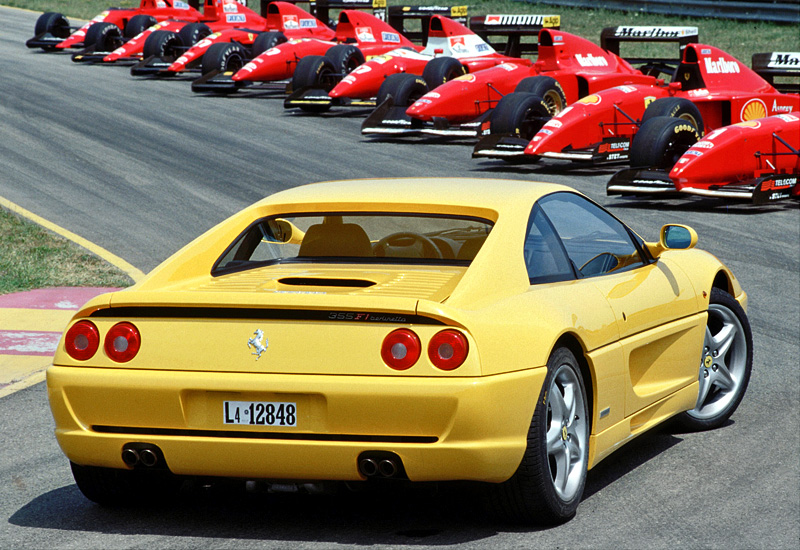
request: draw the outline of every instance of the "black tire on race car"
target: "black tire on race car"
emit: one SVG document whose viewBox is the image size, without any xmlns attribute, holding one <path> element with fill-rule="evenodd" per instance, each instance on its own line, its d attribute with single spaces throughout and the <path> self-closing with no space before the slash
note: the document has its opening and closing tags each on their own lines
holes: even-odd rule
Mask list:
<svg viewBox="0 0 800 550">
<path fill-rule="evenodd" d="M 183 46 L 190 47 L 211 34 L 211 29 L 205 23 L 189 23 L 181 28 L 178 32 Z"/>
<path fill-rule="evenodd" d="M 427 85 L 429 90 L 433 89 L 444 83 L 454 79 L 467 73 L 466 67 L 459 61 L 452 57 L 438 57 L 426 63 L 422 76 Z"/>
<path fill-rule="evenodd" d="M 690 123 L 697 129 L 700 136 L 704 134 L 704 124 L 699 110 L 695 104 L 688 99 L 675 97 L 659 98 L 648 105 L 642 118 L 642 123 L 652 118 L 659 117 L 670 117 L 682 119 Z"/>
<path fill-rule="evenodd" d="M 709 306 L 706 336 L 700 360 L 700 389 L 696 407 L 679 415 L 676 420 L 683 428 L 693 431 L 706 430 L 721 427 L 733 413 L 741 402 L 747 388 L 752 370 L 753 352 L 752 332 L 747 316 L 740 304 L 728 293 L 718 288 L 712 288 Z"/>
<path fill-rule="evenodd" d="M 353 70 L 365 62 L 365 57 L 359 48 L 353 45 L 347 44 L 339 44 L 328 49 L 325 55 L 331 62 L 335 70 L 340 74 L 340 78 L 348 74 Z"/>
<path fill-rule="evenodd" d="M 551 116 L 556 115 L 567 106 L 567 100 L 563 89 L 558 81 L 552 77 L 540 75 L 541 76 L 528 77 L 521 80 L 515 88 L 515 92 L 529 92 L 542 98 L 549 111 Z"/>
<path fill-rule="evenodd" d="M 243 46 L 237 43 L 231 42 L 224 43 L 215 43 L 210 46 L 202 58 L 202 73 L 206 74 L 214 70 L 222 72 L 229 71 L 235 71 L 239 69 L 244 65 L 247 58 L 247 53 Z"/>
<path fill-rule="evenodd" d="M 70 31 L 68 19 L 62 13 L 52 12 L 45 12 L 38 17 L 35 26 L 34 37 L 47 32 L 58 38 L 66 38 L 70 35 Z"/>
<path fill-rule="evenodd" d="M 96 22 L 90 26 L 86 33 L 84 41 L 84 47 L 94 46 L 94 50 L 98 52 L 105 51 L 112 51 L 121 46 L 124 41 L 120 28 L 114 24 L 106 22 Z"/>
<path fill-rule="evenodd" d="M 515 136 L 530 140 L 551 117 L 549 108 L 545 100 L 540 96 L 527 92 L 513 92 L 503 97 L 498 103 L 491 116 L 490 133 L 495 134 L 503 134 Z"/>
<path fill-rule="evenodd" d="M 275 32 L 271 31 L 269 32 L 264 32 L 259 34 L 254 41 L 251 47 L 251 58 L 255 58 L 262 53 L 278 45 L 287 41 L 286 36 L 281 32 Z"/>
<path fill-rule="evenodd" d="M 590 429 L 589 400 L 581 369 L 573 352 L 565 346 L 552 351 L 547 366 L 548 371 L 533 414 L 527 438 L 527 446 L 520 465 L 512 477 L 495 488 L 488 502 L 491 512 L 518 523 L 557 524 L 567 521 L 574 516 L 583 494 L 587 473 Z"/>
<path fill-rule="evenodd" d="M 390 95 L 392 97 L 395 106 L 409 106 L 429 91 L 426 81 L 421 77 L 405 73 L 399 73 L 397 74 L 389 75 L 384 81 L 379 89 L 376 100 L 378 105 L 382 104 Z"/>
<path fill-rule="evenodd" d="M 153 56 L 164 59 L 171 58 L 177 58 L 183 51 L 183 43 L 177 32 L 159 30 L 150 34 L 145 41 L 143 48 L 143 56 L 145 59 Z"/>
<path fill-rule="evenodd" d="M 80 491 L 90 500 L 103 506 L 114 507 L 134 506 L 146 504 L 159 504 L 170 498 L 175 496 L 180 488 L 181 480 L 170 473 L 162 471 L 154 472 L 145 472 L 87 466 L 83 466 L 70 462 L 73 477 Z"/>
<path fill-rule="evenodd" d="M 292 77 L 292 90 L 296 91 L 305 88 L 312 88 L 330 91 L 341 79 L 341 74 L 337 71 L 329 57 L 325 56 L 305 56 L 299 60 Z M 319 113 L 324 112 L 330 109 L 330 104 L 307 104 L 300 106 L 301 110 L 308 112 Z"/>
<path fill-rule="evenodd" d="M 630 149 L 630 164 L 632 168 L 654 168 L 669 171 L 675 164 L 682 154 L 701 138 L 695 127 L 684 119 L 662 116 L 649 119 L 643 123 L 633 138 Z"/>
<path fill-rule="evenodd" d="M 152 15 L 138 14 L 132 17 L 126 24 L 124 28 L 123 36 L 127 39 L 133 38 L 148 28 L 156 24 L 157 20 Z"/>
</svg>

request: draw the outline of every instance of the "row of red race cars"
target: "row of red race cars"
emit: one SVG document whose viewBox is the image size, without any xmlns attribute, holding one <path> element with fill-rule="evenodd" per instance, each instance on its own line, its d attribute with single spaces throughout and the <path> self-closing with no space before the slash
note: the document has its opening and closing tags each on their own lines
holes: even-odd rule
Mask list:
<svg viewBox="0 0 800 550">
<path fill-rule="evenodd" d="M 752 69 L 722 50 L 698 42 L 697 27 L 615 27 L 602 30 L 601 45 L 560 30 L 559 15 L 490 15 L 471 18 L 467 28 L 467 7 L 385 6 L 385 0 L 318 1 L 312 4 L 313 15 L 290 2 L 263 0 L 259 14 L 237 0 L 204 0 L 204 6 L 175 0 L 142 0 L 139 9 L 108 9 L 77 30 L 59 13 L 45 13 L 37 20 L 35 34 L 26 45 L 46 51 L 75 50 L 74 62 L 132 63 L 131 74 L 150 78 L 199 73 L 191 88 L 197 93 L 228 94 L 243 90 L 276 90 L 287 95 L 284 107 L 318 114 L 339 107 L 371 108 L 361 133 L 379 138 L 413 135 L 432 135 L 477 140 L 472 157 L 535 162 L 542 158 L 585 164 L 629 163 L 631 168 L 618 171 L 608 183 L 607 194 L 647 196 L 691 194 L 766 203 L 800 196 L 800 96 L 797 84 L 783 80 L 800 76 L 800 52 L 773 52 L 753 55 Z M 680 52 L 673 58 L 621 58 L 622 42 L 675 42 Z M 406 31 L 409 19 L 420 19 L 421 31 Z M 329 9 L 341 9 L 336 25 L 328 21 Z"/>
</svg>

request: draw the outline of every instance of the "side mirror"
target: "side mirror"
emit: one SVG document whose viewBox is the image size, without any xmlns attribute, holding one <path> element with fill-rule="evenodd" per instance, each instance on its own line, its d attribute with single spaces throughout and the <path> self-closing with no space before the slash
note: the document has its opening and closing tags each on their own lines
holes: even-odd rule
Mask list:
<svg viewBox="0 0 800 550">
<path fill-rule="evenodd" d="M 694 248 L 698 240 L 698 235 L 692 228 L 684 225 L 670 224 L 662 226 L 660 233 L 659 241 L 655 243 L 645 243 L 653 258 L 657 258 L 662 253 L 667 250 L 682 250 Z"/>
<path fill-rule="evenodd" d="M 291 244 L 300 244 L 305 236 L 304 232 L 285 219 L 278 218 L 269 221 L 268 223 L 272 234 L 280 242 Z"/>
</svg>

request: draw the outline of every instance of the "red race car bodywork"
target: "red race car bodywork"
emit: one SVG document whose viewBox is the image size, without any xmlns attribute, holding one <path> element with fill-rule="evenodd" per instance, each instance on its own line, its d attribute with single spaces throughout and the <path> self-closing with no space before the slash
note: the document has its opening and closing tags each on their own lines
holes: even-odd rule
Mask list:
<svg viewBox="0 0 800 550">
<path fill-rule="evenodd" d="M 688 44 L 685 49 L 673 82 L 668 85 L 632 85 L 620 86 L 590 95 L 569 106 L 542 127 L 525 149 L 525 154 L 540 157 L 598 163 L 628 161 L 631 142 L 645 116 L 646 109 L 658 99 L 677 98 L 694 105 L 699 113 L 700 121 L 696 115 L 684 117 L 692 121 L 700 135 L 706 130 L 797 110 L 800 106 L 800 95 L 782 93 L 755 72 L 722 50 L 708 45 Z M 677 113 L 667 113 L 668 116 L 683 116 Z"/>
<path fill-rule="evenodd" d="M 146 29 L 118 48 L 102 57 L 102 62 L 111 63 L 122 60 L 138 60 L 142 58 L 143 50 L 148 39 L 155 31 L 161 31 L 178 32 L 187 25 L 194 22 L 205 24 L 212 33 L 220 32 L 231 29 L 240 28 L 259 30 L 267 30 L 268 23 L 266 19 L 236 0 L 206 0 L 203 18 L 196 21 L 187 20 L 180 18 L 166 20 Z M 191 44 L 185 44 L 188 48 Z"/>
<path fill-rule="evenodd" d="M 387 23 L 370 14 L 354 10 L 341 10 L 333 41 L 314 38 L 304 38 L 292 40 L 278 45 L 260 54 L 232 75 L 208 75 L 194 82 L 192 88 L 195 92 L 234 91 L 238 88 L 258 83 L 280 81 L 291 77 L 300 59 L 310 55 L 323 55 L 332 47 L 338 44 L 350 44 L 358 48 L 365 58 L 380 55 L 398 47 L 406 47 L 418 50 L 422 48 L 415 45 Z"/>
<path fill-rule="evenodd" d="M 424 49 L 418 53 L 405 49 L 396 49 L 384 55 L 373 58 L 351 73 L 329 92 L 331 98 L 368 98 L 375 97 L 381 85 L 387 76 L 402 72 L 410 74 L 421 75 L 427 63 L 436 57 L 447 56 L 456 58 L 471 72 L 495 66 L 505 62 L 530 63 L 529 61 L 511 57 L 498 53 L 479 36 L 462 24 L 445 17 L 433 16 L 430 21 L 428 41 Z"/>
<path fill-rule="evenodd" d="M 677 161 L 668 174 L 663 170 L 630 170 L 632 177 L 615 176 L 607 185 L 608 195 L 658 195 L 678 193 L 752 201 L 756 205 L 789 198 L 800 198 L 800 112 L 788 113 L 717 128 L 690 147 Z"/>
<path fill-rule="evenodd" d="M 176 48 L 174 52 L 165 52 L 163 56 L 151 55 L 132 68 L 131 73 L 136 76 L 147 75 L 170 76 L 198 66 L 201 62 L 204 55 L 212 45 L 217 44 L 234 42 L 251 49 L 261 32 L 280 32 L 280 40 L 308 38 L 314 37 L 326 40 L 332 39 L 336 33 L 311 14 L 291 3 L 276 1 L 267 5 L 267 16 L 258 21 L 248 22 L 245 27 L 241 26 L 220 28 L 208 25 L 216 31 L 192 45 L 186 44 Z"/>
<path fill-rule="evenodd" d="M 67 33 L 72 29 L 66 24 L 66 18 L 53 17 L 53 24 L 49 25 L 45 24 L 44 18 L 61 14 L 44 13 L 37 22 L 37 30 L 41 26 L 46 28 L 31 39 L 27 41 L 26 45 L 31 48 L 41 48 L 45 50 L 76 48 L 84 48 L 89 45 L 85 44 L 86 35 L 90 27 L 98 23 L 110 23 L 116 25 L 121 31 L 121 36 L 127 36 L 126 29 L 127 23 L 136 15 L 150 16 L 157 21 L 175 18 L 184 19 L 188 21 L 198 21 L 204 18 L 203 14 L 186 2 L 179 0 L 141 0 L 139 8 L 133 9 L 111 8 L 99 14 L 87 23 L 70 34 Z"/>
<path fill-rule="evenodd" d="M 487 129 L 490 112 L 505 95 L 514 92 L 520 82 L 527 77 L 548 76 L 556 80 L 567 103 L 572 102 L 585 95 L 610 87 L 625 84 L 655 84 L 657 77 L 644 74 L 618 55 L 580 37 L 561 31 L 542 29 L 539 33 L 538 57 L 535 63 L 506 63 L 465 75 L 443 84 L 420 98 L 401 114 L 389 106 L 378 107 L 362 126 L 362 134 L 379 134 L 426 133 L 442 135 L 478 136 Z M 696 28 L 689 28 L 686 36 L 692 33 L 696 36 Z"/>
</svg>

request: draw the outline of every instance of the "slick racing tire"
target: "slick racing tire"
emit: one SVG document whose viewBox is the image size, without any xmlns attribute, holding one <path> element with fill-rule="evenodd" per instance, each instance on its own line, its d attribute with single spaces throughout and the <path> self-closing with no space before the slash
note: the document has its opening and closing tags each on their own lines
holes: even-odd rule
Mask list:
<svg viewBox="0 0 800 550">
<path fill-rule="evenodd" d="M 336 72 L 340 75 L 339 79 L 344 77 L 366 61 L 360 49 L 355 46 L 347 44 L 341 44 L 332 47 L 324 54 L 331 62 Z"/>
<path fill-rule="evenodd" d="M 493 513 L 519 523 L 532 524 L 560 524 L 573 517 L 581 500 L 587 475 L 590 426 L 589 403 L 582 373 L 575 355 L 566 347 L 555 349 L 548 361 L 548 372 L 537 402 L 527 437 L 527 447 L 517 470 L 510 479 L 496 487 L 488 502 Z"/>
<path fill-rule="evenodd" d="M 648 105 L 642 118 L 642 123 L 652 118 L 665 116 L 682 119 L 693 125 L 697 130 L 699 135 L 702 136 L 704 132 L 704 124 L 698 108 L 694 103 L 684 98 L 670 97 L 657 99 Z"/>
<path fill-rule="evenodd" d="M 428 62 L 425 66 L 422 76 L 427 85 L 429 90 L 433 89 L 444 83 L 454 79 L 467 73 L 466 67 L 453 57 L 438 57 Z"/>
<path fill-rule="evenodd" d="M 287 41 L 286 36 L 281 32 L 263 32 L 258 35 L 251 46 L 251 58 L 255 58 L 262 53 L 278 45 Z"/>
<path fill-rule="evenodd" d="M 555 116 L 568 105 L 565 94 L 559 82 L 552 77 L 544 76 L 526 77 L 519 82 L 515 89 L 516 92 L 529 92 L 542 98 L 551 116 Z"/>
<path fill-rule="evenodd" d="M 183 52 L 183 43 L 177 32 L 159 30 L 150 34 L 145 41 L 143 48 L 143 57 L 146 59 L 152 56 L 164 59 L 175 59 Z"/>
<path fill-rule="evenodd" d="M 699 387 L 698 400 L 695 408 L 679 415 L 677 419 L 681 426 L 692 431 L 708 430 L 722 426 L 739 406 L 747 388 L 752 370 L 753 350 L 752 333 L 747 316 L 740 304 L 728 293 L 717 288 L 711 290 L 706 333 L 700 360 Z"/>
<path fill-rule="evenodd" d="M 80 491 L 90 500 L 103 506 L 112 507 L 117 507 L 158 504 L 163 503 L 170 498 L 176 496 L 181 484 L 180 479 L 166 471 L 146 472 L 86 466 L 81 466 L 70 462 L 73 477 Z"/>
<path fill-rule="evenodd" d="M 156 24 L 157 20 L 153 16 L 142 14 L 137 14 L 130 19 L 125 26 L 123 34 L 126 39 L 131 39 L 143 32 L 143 31 Z"/>
<path fill-rule="evenodd" d="M 538 95 L 526 92 L 515 92 L 506 95 L 499 101 L 492 114 L 490 128 L 491 134 L 501 134 L 517 136 L 529 141 L 551 117 L 550 110 L 545 99 Z"/>
<path fill-rule="evenodd" d="M 34 36 L 38 36 L 45 33 L 50 33 L 53 37 L 65 39 L 71 34 L 68 20 L 63 14 L 54 12 L 45 12 L 38 17 L 35 26 Z M 55 45 L 51 46 L 42 46 L 41 48 L 46 51 L 55 49 Z"/>
<path fill-rule="evenodd" d="M 419 99 L 428 92 L 428 87 L 425 80 L 421 77 L 405 73 L 399 73 L 397 74 L 389 75 L 380 86 L 376 100 L 377 105 L 381 105 L 390 95 L 393 99 L 394 106 L 409 106 Z"/>
<path fill-rule="evenodd" d="M 323 56 L 305 56 L 299 60 L 292 77 L 292 90 L 296 91 L 305 88 L 313 88 L 330 91 L 341 78 L 341 74 L 337 72 L 329 57 Z M 329 110 L 330 104 L 315 105 L 310 104 L 299 107 L 306 112 L 320 113 Z"/>
<path fill-rule="evenodd" d="M 120 28 L 112 23 L 104 22 L 98 22 L 91 25 L 85 34 L 84 45 L 86 47 L 94 46 L 94 51 L 99 52 L 110 52 L 120 47 L 123 43 L 123 38 Z"/>
<path fill-rule="evenodd" d="M 699 131 L 691 124 L 683 119 L 663 116 L 652 118 L 643 122 L 638 132 L 634 135 L 630 149 L 630 164 L 632 168 L 651 168 L 662 169 L 669 172 L 680 157 L 695 143 L 700 139 Z"/>
<path fill-rule="evenodd" d="M 181 39 L 181 42 L 184 47 L 190 47 L 211 34 L 211 29 L 205 23 L 189 23 L 181 28 L 178 32 Z"/>
<path fill-rule="evenodd" d="M 210 46 L 202 58 L 202 73 L 206 74 L 214 70 L 221 72 L 230 71 L 236 71 L 242 68 L 247 57 L 247 53 L 241 44 L 230 42 L 224 43 L 215 43 Z"/>
</svg>

